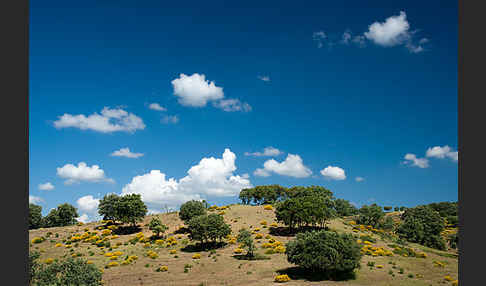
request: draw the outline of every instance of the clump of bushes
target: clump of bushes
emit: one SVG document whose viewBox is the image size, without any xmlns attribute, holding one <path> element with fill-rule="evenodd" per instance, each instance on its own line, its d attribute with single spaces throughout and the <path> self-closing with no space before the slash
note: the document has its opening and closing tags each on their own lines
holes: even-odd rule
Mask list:
<svg viewBox="0 0 486 286">
<path fill-rule="evenodd" d="M 35 263 L 36 258 L 35 254 L 34 256 L 30 256 L 30 258 L 34 258 L 31 262 L 31 269 L 30 274 L 31 284 L 36 285 L 77 285 L 96 286 L 101 285 L 102 275 L 101 270 L 92 264 L 89 264 L 85 261 L 81 259 L 75 259 L 71 258 L 61 261 L 54 261 L 48 264 L 43 265 Z"/>
</svg>

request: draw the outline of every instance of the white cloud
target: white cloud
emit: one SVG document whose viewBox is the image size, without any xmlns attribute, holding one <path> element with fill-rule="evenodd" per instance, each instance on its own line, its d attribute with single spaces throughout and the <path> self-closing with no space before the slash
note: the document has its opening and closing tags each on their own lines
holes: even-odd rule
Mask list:
<svg viewBox="0 0 486 286">
<path fill-rule="evenodd" d="M 41 198 L 36 196 L 33 196 L 29 195 L 29 203 L 35 204 L 39 204 L 43 202 L 45 201 Z"/>
<path fill-rule="evenodd" d="M 76 218 L 78 222 L 87 223 L 90 221 L 88 215 L 86 214 L 82 214 L 80 217 Z"/>
<path fill-rule="evenodd" d="M 270 176 L 271 174 L 267 171 L 266 170 L 261 168 L 257 168 L 253 173 L 255 176 L 266 177 Z"/>
<path fill-rule="evenodd" d="M 264 176 L 268 175 L 272 172 L 281 175 L 289 176 L 297 178 L 301 178 L 308 177 L 312 174 L 312 171 L 303 164 L 303 161 L 299 155 L 288 154 L 286 159 L 280 163 L 273 159 L 267 160 L 264 164 L 264 168 L 255 170 L 254 175 L 260 176 Z"/>
<path fill-rule="evenodd" d="M 41 190 L 53 190 L 55 188 L 50 182 L 46 182 L 48 183 L 40 184 L 38 185 L 38 189 Z"/>
<path fill-rule="evenodd" d="M 128 147 L 126 148 L 122 148 L 111 153 L 110 156 L 120 157 L 133 158 L 138 158 L 144 155 L 143 153 L 132 153 Z"/>
<path fill-rule="evenodd" d="M 167 109 L 161 106 L 159 105 L 161 104 L 156 103 L 152 103 L 149 105 L 149 109 L 159 111 L 167 111 Z"/>
<path fill-rule="evenodd" d="M 238 111 L 248 112 L 252 110 L 252 108 L 248 103 L 244 103 L 242 102 L 238 99 L 223 99 L 221 100 L 213 103 L 214 106 L 227 112 L 231 112 Z"/>
<path fill-rule="evenodd" d="M 364 33 L 365 37 L 370 40 L 374 42 L 375 44 L 387 47 L 401 44 L 406 41 L 409 37 L 409 31 L 410 26 L 406 18 L 405 12 L 401 11 L 399 16 L 392 16 L 386 19 L 384 23 L 375 22 L 370 25 L 367 32 Z"/>
<path fill-rule="evenodd" d="M 114 183 L 114 180 L 110 178 L 106 178 L 105 175 L 104 170 L 100 169 L 98 165 L 94 165 L 90 167 L 84 162 L 81 162 L 76 166 L 72 164 L 67 164 L 62 167 L 57 168 L 57 175 L 62 178 L 66 179 L 65 184 L 67 185 L 75 183 L 78 183 L 82 181 L 91 182 L 104 182 L 102 181 Z"/>
<path fill-rule="evenodd" d="M 428 160 L 429 159 L 423 158 L 417 158 L 415 154 L 407 153 L 404 157 L 405 160 L 408 160 L 403 162 L 404 164 L 411 163 L 412 163 L 412 166 L 416 166 L 420 168 L 425 168 L 429 167 Z"/>
<path fill-rule="evenodd" d="M 179 117 L 176 115 L 167 115 L 165 116 L 161 119 L 161 121 L 162 123 L 167 124 L 175 124 L 179 122 Z"/>
<path fill-rule="evenodd" d="M 444 147 L 437 146 L 430 148 L 427 149 L 426 153 L 426 157 L 432 157 L 442 159 L 446 158 L 446 157 L 451 159 L 452 161 L 457 162 L 458 160 L 458 153 L 457 151 L 453 151 L 452 148 L 447 145 L 443 146 Z"/>
<path fill-rule="evenodd" d="M 100 200 L 98 199 L 93 198 L 93 196 L 89 195 L 79 198 L 76 203 L 78 207 L 81 212 L 95 214 L 93 213 L 97 213 L 98 207 Z"/>
<path fill-rule="evenodd" d="M 333 166 L 328 166 L 320 171 L 321 174 L 325 177 L 332 180 L 342 180 L 346 179 L 345 171 L 342 168 Z"/>
<path fill-rule="evenodd" d="M 313 32 L 313 40 L 317 42 L 318 46 L 318 48 L 322 48 L 323 46 L 323 42 L 327 37 L 327 36 L 324 31 Z"/>
<path fill-rule="evenodd" d="M 81 129 L 82 130 L 91 130 L 104 133 L 108 133 L 120 131 L 127 132 L 134 132 L 137 130 L 142 130 L 146 127 L 142 119 L 132 113 L 129 113 L 122 109 L 111 109 L 107 107 L 104 107 L 100 114 L 96 113 L 86 116 L 82 114 L 77 115 L 73 115 L 65 113 L 64 115 L 58 117 L 58 120 L 54 121 L 54 126 L 59 129 L 72 127 Z"/>
<path fill-rule="evenodd" d="M 258 156 L 256 157 L 263 156 L 277 156 L 283 153 L 278 149 L 271 146 L 267 147 L 265 147 L 263 153 L 261 152 L 255 152 L 253 153 L 245 152 L 246 157 L 247 156 Z"/>
<path fill-rule="evenodd" d="M 352 37 L 351 32 L 348 30 L 347 30 L 343 33 L 341 43 L 345 44 L 349 44 L 350 41 Z"/>
<path fill-rule="evenodd" d="M 159 170 L 153 170 L 146 174 L 134 177 L 131 182 L 122 189 L 122 195 L 134 193 L 141 194 L 143 200 L 151 210 L 161 210 L 165 204 L 174 209 L 186 201 L 193 199 L 198 200 L 206 196 L 225 197 L 237 195 L 241 189 L 252 187 L 247 174 L 241 176 L 232 174 L 236 169 L 235 163 L 236 155 L 226 148 L 221 158 L 210 157 L 201 159 L 199 163 L 188 170 L 186 176 L 179 180 L 172 178 L 166 179 L 166 175 Z"/>
<path fill-rule="evenodd" d="M 174 95 L 179 96 L 178 102 L 185 106 L 202 107 L 206 106 L 207 102 L 213 100 L 223 99 L 224 97 L 223 89 L 215 85 L 213 81 L 210 82 L 205 79 L 205 75 L 203 74 L 194 73 L 193 75 L 189 76 L 180 73 L 180 77 L 175 79 L 171 82 L 173 86 L 174 90 Z"/>
<path fill-rule="evenodd" d="M 270 77 L 268 76 L 258 76 L 259 79 L 263 81 L 268 82 L 270 81 Z"/>
<path fill-rule="evenodd" d="M 359 176 L 354 179 L 358 182 L 364 181 L 364 178 L 363 177 L 359 177 Z"/>
</svg>

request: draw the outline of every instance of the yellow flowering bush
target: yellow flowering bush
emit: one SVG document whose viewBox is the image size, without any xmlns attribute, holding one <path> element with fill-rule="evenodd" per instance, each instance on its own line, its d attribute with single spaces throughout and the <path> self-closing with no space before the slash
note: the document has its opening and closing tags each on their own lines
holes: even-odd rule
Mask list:
<svg viewBox="0 0 486 286">
<path fill-rule="evenodd" d="M 273 209 L 272 205 L 265 205 L 264 208 L 264 210 L 273 210 Z"/>
<path fill-rule="evenodd" d="M 114 267 L 119 266 L 119 263 L 115 261 L 111 262 L 106 265 L 109 267 Z"/>
<path fill-rule="evenodd" d="M 275 277 L 274 281 L 277 282 L 281 283 L 290 281 L 291 280 L 289 276 L 286 274 L 282 274 L 284 275 L 279 275 Z"/>
<path fill-rule="evenodd" d="M 267 225 L 267 222 L 264 220 L 259 223 L 262 225 Z"/>
<path fill-rule="evenodd" d="M 274 222 L 269 225 L 272 227 L 276 227 L 279 225 L 275 222 Z"/>
<path fill-rule="evenodd" d="M 283 246 L 278 246 L 274 248 L 274 251 L 278 253 L 285 253 L 286 248 Z"/>
<path fill-rule="evenodd" d="M 450 275 L 446 275 L 445 277 L 444 275 L 444 279 L 447 281 L 454 281 L 454 280 Z"/>
<path fill-rule="evenodd" d="M 217 214 L 221 215 L 225 215 L 226 212 L 225 211 L 221 211 Z"/>
<path fill-rule="evenodd" d="M 155 243 L 158 245 L 162 246 L 164 244 L 164 240 L 162 239 L 159 239 L 155 240 Z"/>
<path fill-rule="evenodd" d="M 169 253 L 172 254 L 176 254 L 177 252 L 177 250 L 173 249 L 174 250 L 170 250 Z"/>
<path fill-rule="evenodd" d="M 48 258 L 44 260 L 45 265 L 46 264 L 50 264 L 54 262 L 54 259 L 52 258 Z"/>
<path fill-rule="evenodd" d="M 105 257 L 109 257 L 113 256 L 113 253 L 109 252 L 108 252 L 104 254 Z"/>
<path fill-rule="evenodd" d="M 138 256 L 134 255 L 132 255 L 128 257 L 128 259 L 133 260 L 137 260 L 138 258 Z"/>
<path fill-rule="evenodd" d="M 59 243 L 55 244 L 55 247 L 61 247 L 64 245 L 62 243 Z"/>
<path fill-rule="evenodd" d="M 263 237 L 264 236 L 260 233 L 258 233 L 257 235 L 256 233 L 255 239 L 262 239 Z"/>
<path fill-rule="evenodd" d="M 118 258 L 118 256 L 114 255 L 110 257 L 110 260 L 117 260 Z"/>
<path fill-rule="evenodd" d="M 93 264 L 93 261 L 89 260 L 87 260 L 86 263 L 89 264 Z"/>
<path fill-rule="evenodd" d="M 201 257 L 202 256 L 198 253 L 197 253 L 193 255 L 192 258 L 193 259 L 200 259 Z"/>
<path fill-rule="evenodd" d="M 147 241 L 144 245 L 145 248 L 149 248 L 150 247 L 150 243 L 148 242 Z"/>
<path fill-rule="evenodd" d="M 147 254 L 150 258 L 154 259 L 158 258 L 158 254 L 155 252 L 151 250 L 150 249 L 147 253 Z"/>
<path fill-rule="evenodd" d="M 236 248 L 236 250 L 235 248 L 233 252 L 237 254 L 239 254 L 243 252 L 243 249 L 241 248 Z"/>
<path fill-rule="evenodd" d="M 157 269 L 159 270 L 157 271 L 164 272 L 168 271 L 168 266 L 163 265 L 165 266 L 161 266 Z"/>
<path fill-rule="evenodd" d="M 127 259 L 123 261 L 119 264 L 124 265 L 129 265 L 131 262 L 131 260 Z"/>
<path fill-rule="evenodd" d="M 123 255 L 123 252 L 119 251 L 115 251 L 114 253 L 113 251 L 113 255 L 119 256 Z"/>
<path fill-rule="evenodd" d="M 43 242 L 45 239 L 44 237 L 36 237 L 32 239 L 31 242 L 34 243 L 34 244 Z"/>
<path fill-rule="evenodd" d="M 383 268 L 383 265 L 376 265 L 376 268 Z"/>
<path fill-rule="evenodd" d="M 453 283 L 450 285 L 454 286 L 458 286 L 458 280 L 457 279 L 451 282 Z"/>
</svg>

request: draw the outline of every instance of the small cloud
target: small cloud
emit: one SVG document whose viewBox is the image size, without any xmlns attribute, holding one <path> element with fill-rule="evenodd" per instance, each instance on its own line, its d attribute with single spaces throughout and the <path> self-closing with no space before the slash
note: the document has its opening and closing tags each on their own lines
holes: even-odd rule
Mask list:
<svg viewBox="0 0 486 286">
<path fill-rule="evenodd" d="M 257 152 L 251 153 L 247 152 L 243 153 L 247 156 L 254 156 L 258 157 L 263 156 L 277 156 L 283 153 L 283 152 L 278 149 L 271 146 L 267 147 L 265 147 L 263 152 Z"/>
<path fill-rule="evenodd" d="M 252 108 L 248 103 L 244 103 L 242 102 L 238 99 L 225 99 L 212 103 L 215 107 L 227 112 L 232 112 L 239 111 L 248 112 L 252 110 Z"/>
<path fill-rule="evenodd" d="M 344 180 L 346 179 L 345 170 L 339 167 L 329 166 L 320 171 L 320 172 L 323 176 L 329 179 L 336 180 Z"/>
<path fill-rule="evenodd" d="M 39 204 L 44 202 L 45 201 L 41 198 L 36 196 L 33 196 L 29 195 L 29 203 L 35 204 Z"/>
<path fill-rule="evenodd" d="M 364 179 L 363 177 L 359 177 L 359 176 L 355 178 L 356 183 L 357 182 L 361 182 L 365 180 Z"/>
<path fill-rule="evenodd" d="M 119 157 L 134 158 L 138 158 L 144 155 L 143 153 L 132 153 L 128 147 L 126 148 L 122 148 L 111 153 L 110 156 Z"/>
<path fill-rule="evenodd" d="M 303 178 L 308 177 L 312 175 L 312 171 L 307 167 L 303 164 L 303 160 L 299 155 L 293 154 L 288 154 L 286 159 L 282 162 L 279 162 L 273 159 L 267 160 L 264 164 L 264 169 L 255 169 L 254 175 L 266 177 L 270 175 L 271 172 L 281 175 L 293 177 L 298 178 Z"/>
<path fill-rule="evenodd" d="M 405 160 L 408 160 L 403 162 L 405 164 L 411 163 L 412 165 L 420 168 L 429 168 L 428 159 L 424 158 L 417 158 L 415 154 L 407 153 L 404 157 Z"/>
<path fill-rule="evenodd" d="M 255 176 L 266 177 L 270 176 L 270 173 L 264 169 L 260 168 L 257 168 L 253 173 Z"/>
<path fill-rule="evenodd" d="M 81 162 L 76 166 L 72 164 L 67 164 L 62 167 L 57 168 L 57 175 L 62 178 L 67 180 L 63 183 L 66 185 L 70 185 L 75 183 L 86 182 L 105 182 L 114 183 L 113 179 L 105 177 L 104 170 L 100 169 L 98 165 L 88 166 L 85 162 Z"/>
<path fill-rule="evenodd" d="M 161 106 L 157 103 L 152 103 L 149 105 L 149 109 L 159 111 L 167 111 L 167 109 Z"/>
<path fill-rule="evenodd" d="M 185 106 L 198 107 L 202 107 L 206 106 L 208 101 L 218 100 L 224 98 L 223 88 L 216 86 L 214 82 L 207 81 L 204 74 L 193 73 L 195 74 L 189 76 L 182 74 L 171 82 L 173 86 L 174 90 L 174 95 L 178 97 L 178 101 L 181 105 Z"/>
<path fill-rule="evenodd" d="M 263 81 L 268 82 L 270 81 L 270 77 L 268 76 L 258 76 L 259 79 Z"/>
<path fill-rule="evenodd" d="M 101 199 L 96 199 L 92 196 L 91 195 L 87 195 L 80 198 L 76 201 L 78 207 L 80 211 L 87 213 L 91 213 L 93 214 L 97 212 L 100 200 Z"/>
<path fill-rule="evenodd" d="M 455 162 L 459 161 L 458 160 L 458 153 L 457 151 L 453 151 L 452 148 L 447 145 L 443 146 L 444 147 L 437 146 L 430 148 L 427 149 L 426 153 L 426 157 L 431 157 L 441 159 L 448 158 Z"/>
<path fill-rule="evenodd" d="M 173 115 L 167 115 L 165 116 L 161 119 L 161 121 L 162 123 L 167 124 L 175 124 L 179 122 L 179 117 L 177 115 L 171 116 Z"/>
<path fill-rule="evenodd" d="M 318 48 L 322 48 L 323 46 L 323 42 L 327 37 L 327 36 L 324 31 L 313 32 L 313 40 L 317 42 L 318 46 Z"/>
<path fill-rule="evenodd" d="M 48 183 L 40 184 L 38 185 L 38 189 L 41 190 L 53 190 L 55 188 L 50 182 L 46 182 Z"/>
</svg>

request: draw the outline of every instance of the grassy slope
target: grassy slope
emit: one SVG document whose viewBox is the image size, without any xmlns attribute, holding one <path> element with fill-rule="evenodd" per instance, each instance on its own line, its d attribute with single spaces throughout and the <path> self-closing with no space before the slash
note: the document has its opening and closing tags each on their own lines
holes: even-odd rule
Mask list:
<svg viewBox="0 0 486 286">
<path fill-rule="evenodd" d="M 238 245 L 229 245 L 217 251 L 216 262 L 212 257 L 208 257 L 209 252 L 199 252 L 202 258 L 198 260 L 191 259 L 194 253 L 180 251 L 182 244 L 166 248 L 155 250 L 160 256 L 156 259 L 152 259 L 143 255 L 148 250 L 143 248 L 143 243 L 122 245 L 117 249 L 126 254 L 137 254 L 139 258 L 134 264 L 104 269 L 103 280 L 106 285 L 199 285 L 203 283 L 207 285 L 272 285 L 278 270 L 283 270 L 295 266 L 287 263 L 285 254 L 270 254 L 271 260 L 250 261 L 238 260 L 233 257 L 233 251 Z M 445 274 L 457 279 L 458 275 L 458 263 L 457 258 L 441 256 L 442 252 L 411 244 L 410 246 L 427 252 L 428 258 L 417 258 L 396 256 L 390 257 L 379 257 L 363 256 L 356 280 L 344 281 L 309 281 L 304 277 L 293 277 L 292 281 L 285 283 L 290 285 L 436 285 L 443 282 Z M 260 233 L 265 235 L 269 233 L 269 229 L 260 226 L 260 221 L 265 220 L 270 224 L 274 222 L 275 216 L 273 211 L 264 210 L 262 206 L 252 206 L 234 205 L 226 210 L 225 221 L 231 225 L 234 235 L 240 228 L 261 227 Z M 52 258 L 60 258 L 65 254 L 70 254 L 69 249 L 62 247 L 54 247 L 55 243 L 60 242 L 72 232 L 82 233 L 85 228 L 93 229 L 100 224 L 90 223 L 83 226 L 63 227 L 33 230 L 29 231 L 29 239 L 40 236 L 45 236 L 47 232 L 58 233 L 59 239 L 51 235 L 46 241 L 31 246 L 31 250 L 42 250 L 41 259 Z M 95 246 L 88 243 L 80 243 L 75 251 L 83 254 L 82 258 L 91 260 L 102 269 L 110 260 L 102 255 L 102 251 Z M 169 226 L 169 234 L 183 224 L 176 213 L 158 215 L 164 223 Z M 333 229 L 345 232 L 351 232 L 351 227 L 344 224 L 342 219 L 335 219 L 328 225 Z M 368 261 L 375 261 L 375 264 L 382 264 L 384 268 L 371 270 L 366 265 Z M 117 241 L 126 242 L 136 234 L 122 236 L 110 242 L 114 245 Z M 434 267 L 433 260 L 444 261 L 447 265 L 443 268 Z M 285 244 L 293 237 L 271 236 Z M 168 265 L 168 272 L 155 272 L 157 266 Z M 372 245 L 379 246 L 386 246 L 387 242 L 380 240 L 378 236 L 373 235 L 378 241 Z M 189 264 L 193 266 L 188 273 L 184 273 L 184 264 Z M 169 249 L 177 249 L 177 258 L 169 254 Z M 142 230 L 147 237 L 152 234 L 144 225 Z M 148 216 L 143 220 L 143 225 L 147 224 L 153 216 Z M 404 268 L 404 274 L 398 274 L 399 267 Z M 395 262 L 397 268 L 393 270 L 390 261 Z M 256 241 L 258 246 L 267 241 L 263 238 L 260 242 Z M 390 269 L 395 273 L 395 278 L 388 274 Z M 94 251 L 96 255 L 88 256 L 88 251 Z M 416 274 L 421 274 L 424 278 L 415 278 Z M 413 274 L 414 278 L 408 278 L 407 274 Z M 442 285 L 451 285 L 450 281 Z M 263 253 L 263 249 L 259 248 L 259 252 Z M 145 268 L 146 263 L 151 266 Z M 182 235 L 181 241 L 186 235 Z M 232 221 L 237 218 L 237 222 Z"/>
</svg>

